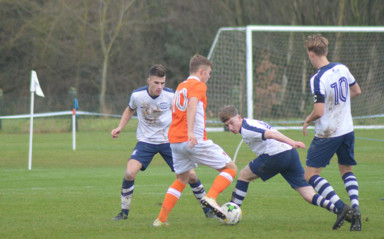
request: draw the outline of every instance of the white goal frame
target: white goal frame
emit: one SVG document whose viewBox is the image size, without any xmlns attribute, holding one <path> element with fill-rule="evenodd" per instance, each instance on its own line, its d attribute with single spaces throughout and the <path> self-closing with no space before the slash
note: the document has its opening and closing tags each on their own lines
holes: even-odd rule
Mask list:
<svg viewBox="0 0 384 239">
<path fill-rule="evenodd" d="M 247 118 L 254 118 L 253 105 L 253 56 L 252 52 L 253 46 L 252 32 L 363 32 L 380 32 L 384 33 L 384 27 L 378 26 L 277 26 L 255 25 L 250 25 L 245 27 L 224 27 L 219 29 L 216 35 L 208 56 L 208 59 L 210 59 L 212 55 L 221 32 L 226 31 L 246 31 L 246 77 L 247 81 L 246 85 L 247 91 Z"/>
</svg>

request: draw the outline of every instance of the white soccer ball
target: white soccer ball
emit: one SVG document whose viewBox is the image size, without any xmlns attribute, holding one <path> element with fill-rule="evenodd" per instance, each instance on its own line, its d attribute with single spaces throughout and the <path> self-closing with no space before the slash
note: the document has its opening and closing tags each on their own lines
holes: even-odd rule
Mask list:
<svg viewBox="0 0 384 239">
<path fill-rule="evenodd" d="M 224 224 L 231 225 L 235 225 L 239 223 L 242 217 L 242 211 L 240 207 L 236 204 L 232 202 L 225 202 L 221 207 L 224 211 L 226 215 L 226 219 L 225 221 L 221 219 L 219 220 Z"/>
</svg>

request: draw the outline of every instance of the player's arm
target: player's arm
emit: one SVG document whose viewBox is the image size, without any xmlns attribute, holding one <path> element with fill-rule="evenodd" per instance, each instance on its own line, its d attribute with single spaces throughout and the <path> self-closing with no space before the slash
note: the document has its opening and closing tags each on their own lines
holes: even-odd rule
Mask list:
<svg viewBox="0 0 384 239">
<path fill-rule="evenodd" d="M 307 116 L 303 125 L 303 135 L 306 136 L 307 134 L 307 130 L 306 130 L 310 123 L 318 119 L 323 116 L 324 112 L 324 103 L 315 103 L 314 106 L 314 108 L 310 115 Z"/>
<path fill-rule="evenodd" d="M 118 138 L 120 133 L 127 123 L 129 122 L 135 111 L 136 110 L 132 110 L 128 105 L 127 107 L 124 111 L 121 119 L 117 128 L 113 129 L 111 132 L 112 137 L 114 138 Z"/>
<path fill-rule="evenodd" d="M 277 131 L 267 130 L 264 133 L 264 138 L 267 139 L 274 139 L 281 142 L 286 143 L 290 145 L 294 148 L 301 148 L 305 149 L 306 147 L 304 143 L 299 141 L 295 141 L 292 139 Z"/>
<path fill-rule="evenodd" d="M 194 134 L 195 119 L 197 110 L 198 98 L 194 97 L 192 97 L 188 100 L 187 113 L 187 118 L 188 136 L 188 140 L 190 143 L 190 148 L 193 148 L 196 143 L 197 145 L 197 139 Z"/>
<path fill-rule="evenodd" d="M 351 86 L 350 89 L 350 98 L 352 99 L 357 96 L 361 94 L 361 90 L 357 82 Z"/>
</svg>

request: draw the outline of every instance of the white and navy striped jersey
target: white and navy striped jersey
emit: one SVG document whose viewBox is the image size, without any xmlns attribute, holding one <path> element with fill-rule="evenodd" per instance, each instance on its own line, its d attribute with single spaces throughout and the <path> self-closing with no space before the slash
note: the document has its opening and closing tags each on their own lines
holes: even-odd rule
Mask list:
<svg viewBox="0 0 384 239">
<path fill-rule="evenodd" d="M 351 113 L 350 92 L 349 88 L 356 83 L 355 79 L 346 66 L 339 63 L 331 63 L 319 69 L 316 74 L 311 77 L 310 82 L 311 91 L 314 96 L 314 103 L 324 103 L 324 112 L 323 116 L 315 121 L 315 136 L 322 138 L 337 137 L 349 133 L 353 131 L 353 122 Z"/>
<path fill-rule="evenodd" d="M 157 98 L 152 98 L 149 94 L 148 90 L 148 86 L 133 90 L 130 99 L 129 106 L 132 110 L 136 110 L 138 119 L 138 124 L 136 134 L 137 140 L 140 141 L 152 144 L 159 144 L 168 143 L 168 132 L 172 119 L 172 113 L 171 109 L 172 101 L 174 94 L 173 90 L 168 88 L 164 87 L 162 92 Z"/>
<path fill-rule="evenodd" d="M 265 139 L 264 136 L 265 131 L 268 130 L 277 131 L 274 129 L 265 122 L 252 119 L 248 119 L 244 118 L 240 132 L 244 141 L 251 149 L 254 152 L 259 156 L 263 154 L 271 155 L 275 155 L 288 150 L 290 150 L 293 148 L 290 145 L 273 139 Z"/>
</svg>

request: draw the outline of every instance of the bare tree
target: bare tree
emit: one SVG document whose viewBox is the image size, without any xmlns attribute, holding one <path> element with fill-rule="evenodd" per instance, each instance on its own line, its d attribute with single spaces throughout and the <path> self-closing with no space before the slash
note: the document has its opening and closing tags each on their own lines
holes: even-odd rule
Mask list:
<svg viewBox="0 0 384 239">
<path fill-rule="evenodd" d="M 105 98 L 107 87 L 107 76 L 109 60 L 112 48 L 116 39 L 120 33 L 122 27 L 124 23 L 123 21 L 125 16 L 126 16 L 129 8 L 135 0 L 125 1 L 127 0 L 121 0 L 118 9 L 119 11 L 116 19 L 113 11 L 108 17 L 108 11 L 110 7 L 111 0 L 100 0 L 100 38 L 102 53 L 103 54 L 102 69 L 100 88 L 99 100 L 100 104 L 100 112 L 108 112 L 106 105 Z M 113 10 L 117 10 L 116 8 Z"/>
</svg>

